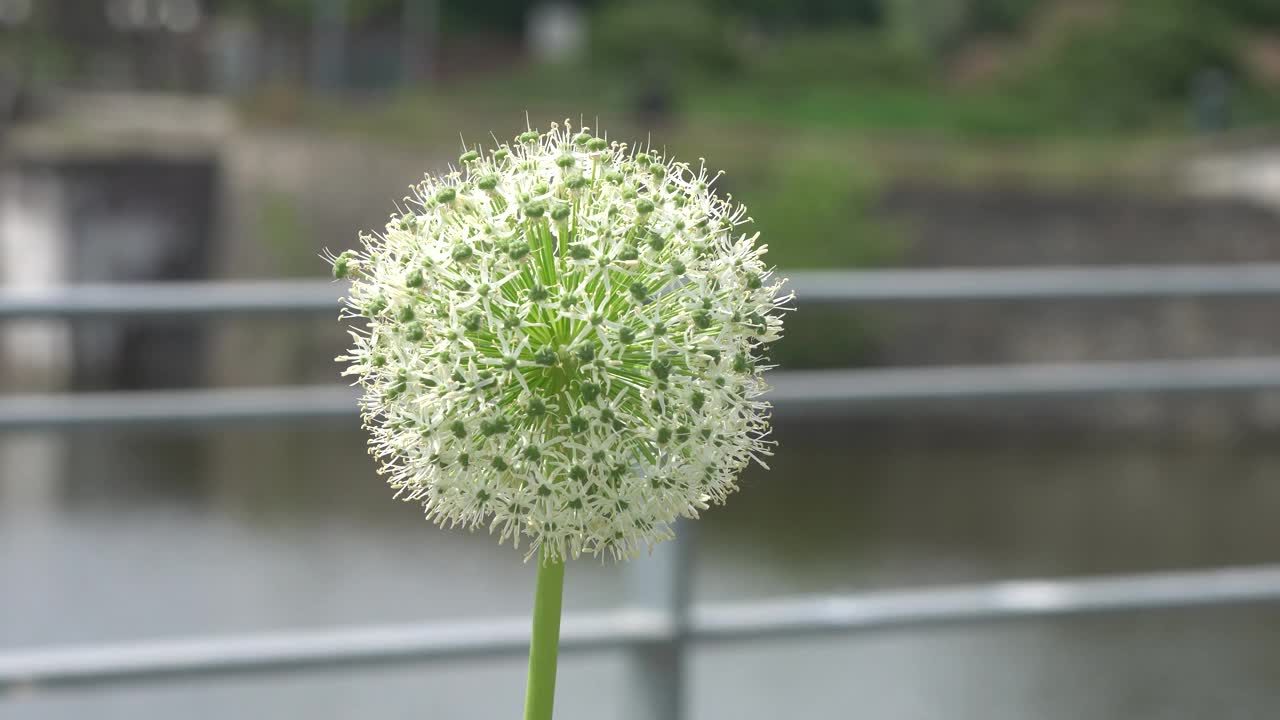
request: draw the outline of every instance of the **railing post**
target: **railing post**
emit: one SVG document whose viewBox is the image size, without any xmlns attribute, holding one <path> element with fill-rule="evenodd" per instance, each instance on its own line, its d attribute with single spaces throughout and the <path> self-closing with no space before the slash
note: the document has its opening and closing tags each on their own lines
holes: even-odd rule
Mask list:
<svg viewBox="0 0 1280 720">
<path fill-rule="evenodd" d="M 685 647 L 688 636 L 688 611 L 691 575 L 690 568 L 693 540 L 693 523 L 681 521 L 676 524 L 676 539 L 657 546 L 651 554 L 628 563 L 628 590 L 631 603 L 642 608 L 659 612 L 671 620 L 671 632 L 663 640 L 637 644 L 630 648 L 627 708 L 626 720 L 683 720 L 686 708 L 686 682 Z"/>
</svg>

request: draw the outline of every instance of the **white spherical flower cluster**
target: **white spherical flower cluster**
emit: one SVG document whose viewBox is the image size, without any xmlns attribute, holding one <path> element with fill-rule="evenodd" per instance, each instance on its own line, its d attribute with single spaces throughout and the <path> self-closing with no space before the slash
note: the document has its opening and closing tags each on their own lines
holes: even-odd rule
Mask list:
<svg viewBox="0 0 1280 720">
<path fill-rule="evenodd" d="M 531 130 L 490 152 L 466 151 L 457 170 L 421 182 L 381 234 L 362 237 L 363 249 L 331 257 L 336 277 L 352 279 L 347 316 L 357 319 L 347 369 L 363 387 L 362 414 L 380 470 L 403 498 L 423 503 L 428 517 L 442 525 L 488 528 L 551 559 L 604 553 L 623 558 L 670 536 L 672 523 L 726 499 L 745 464 L 769 454 L 762 346 L 778 338 L 787 301 L 753 237 L 734 232 L 748 220 L 744 208 L 714 194 L 709 172 L 571 128 L 567 122 L 544 133 Z"/>
</svg>

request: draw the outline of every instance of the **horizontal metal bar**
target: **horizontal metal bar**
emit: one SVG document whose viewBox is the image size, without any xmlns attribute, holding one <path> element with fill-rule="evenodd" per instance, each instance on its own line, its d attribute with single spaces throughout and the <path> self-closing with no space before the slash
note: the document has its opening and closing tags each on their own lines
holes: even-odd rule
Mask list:
<svg viewBox="0 0 1280 720">
<path fill-rule="evenodd" d="M 972 300 L 1018 300 L 1152 298 L 1183 296 L 1239 296 L 1280 294 L 1280 264 L 1148 266 L 968 268 L 816 272 L 788 273 L 800 302 L 833 302 Z"/>
<path fill-rule="evenodd" d="M 965 399 L 983 400 L 1132 393 L 1262 390 L 1280 388 L 1280 358 L 1222 358 L 1214 359 L 1158 360 L 1112 363 L 1042 364 L 822 370 L 778 372 L 769 377 L 774 389 L 771 397 L 779 412 L 827 410 L 848 411 L 871 405 Z"/>
<path fill-rule="evenodd" d="M 276 632 L 249 635 L 168 640 L 74 648 L 23 650 L 0 653 L 0 693 L 61 686 L 92 685 L 279 671 L 315 670 L 330 667 L 374 666 L 411 660 L 455 659 L 516 654 L 527 651 L 531 627 L 527 617 L 362 627 L 324 631 Z M 672 631 L 668 620 L 656 611 L 625 610 L 616 612 L 572 615 L 562 621 L 561 649 L 572 651 L 648 642 L 665 637 Z"/>
<path fill-rule="evenodd" d="M 1127 610 L 1181 608 L 1280 601 L 1280 566 L 1255 567 L 1104 577 L 1018 581 L 825 597 L 804 597 L 761 602 L 701 606 L 693 609 L 687 631 L 692 640 L 725 642 L 838 631 L 869 631 L 944 623 L 1005 620 Z M 529 634 L 527 617 L 450 623 L 433 623 L 176 640 L 76 648 L 21 650 L 0 653 L 0 692 L 75 686 L 105 685 L 244 673 L 285 672 L 489 655 L 513 655 L 525 652 Z M 667 640 L 677 629 L 662 613 L 626 610 L 601 614 L 565 616 L 562 643 L 565 651 L 607 648 Z"/>
<path fill-rule="evenodd" d="M 985 584 L 780 600 L 769 602 L 696 608 L 691 616 L 696 636 L 704 640 L 740 640 L 771 636 L 788 636 L 835 631 L 884 629 L 927 624 L 1058 616 L 1110 611 L 1169 609 L 1280 601 L 1280 565 L 1065 579 L 1004 581 Z"/>
<path fill-rule="evenodd" d="M 1249 265 L 1054 267 L 783 272 L 801 304 L 885 301 L 1167 297 L 1183 295 L 1221 296 L 1280 295 L 1280 264 L 1253 264 Z M 41 288 L 7 288 L 0 291 L 0 318 L 38 318 L 157 316 L 194 316 L 336 312 L 347 286 L 325 280 L 225 281 L 61 286 Z"/>
<path fill-rule="evenodd" d="M 30 318 L 186 317 L 289 314 L 305 312 L 327 312 L 337 315 L 347 284 L 321 280 L 266 280 L 256 281 L 162 282 L 123 284 L 86 284 L 31 288 L 0 288 L 0 319 Z"/>
<path fill-rule="evenodd" d="M 0 431 L 92 428 L 103 426 L 160 426 L 169 427 L 232 424 L 338 420 L 353 421 L 356 416 L 358 393 L 354 388 L 334 384 L 313 386 L 269 387 L 48 394 L 26 394 L 0 395 Z"/>
<path fill-rule="evenodd" d="M 1280 358 L 1169 360 L 1118 363 L 1008 365 L 893 369 L 778 371 L 769 375 L 774 390 L 768 396 L 782 417 L 816 412 L 852 412 L 885 404 L 966 399 L 1007 399 L 1054 396 L 1076 396 L 1119 393 L 1263 390 L 1280 388 Z M 59 394 L 19 394 L 0 396 L 0 431 L 62 429 L 104 426 L 199 426 L 231 423 L 318 420 L 351 420 L 355 416 L 357 389 L 335 385 Z"/>
</svg>

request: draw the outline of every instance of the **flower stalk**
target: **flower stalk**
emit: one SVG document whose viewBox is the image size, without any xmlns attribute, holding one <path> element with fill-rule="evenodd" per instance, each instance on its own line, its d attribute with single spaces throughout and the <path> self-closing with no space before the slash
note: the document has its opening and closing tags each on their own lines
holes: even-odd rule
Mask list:
<svg viewBox="0 0 1280 720">
<path fill-rule="evenodd" d="M 565 565 L 563 559 L 550 559 L 544 555 L 538 562 L 529 661 L 524 720 L 552 720 L 562 608 L 562 601 Z"/>
</svg>

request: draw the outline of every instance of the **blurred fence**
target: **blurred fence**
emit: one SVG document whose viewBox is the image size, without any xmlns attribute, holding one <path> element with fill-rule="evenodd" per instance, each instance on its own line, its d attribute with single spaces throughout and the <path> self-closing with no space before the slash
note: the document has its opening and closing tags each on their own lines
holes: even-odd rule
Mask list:
<svg viewBox="0 0 1280 720">
<path fill-rule="evenodd" d="M 1018 581 L 829 597 L 800 597 L 737 605 L 691 606 L 688 600 L 688 560 L 694 532 L 685 526 L 674 541 L 627 567 L 633 586 L 629 607 L 612 612 L 565 617 L 563 639 L 565 650 L 626 649 L 633 660 L 634 697 L 627 704 L 638 720 L 678 720 L 684 710 L 684 651 L 690 642 L 734 642 L 769 637 L 1095 612 L 1280 601 L 1280 566 L 1037 581 Z M 94 686 L 252 673 L 311 671 L 324 668 L 524 653 L 528 639 L 528 619 L 517 618 L 189 639 L 104 646 L 0 652 L 0 696 L 73 686 Z M 1139 392 L 1280 389 L 1280 357 L 1139 362 L 774 372 L 772 398 L 779 413 L 851 412 L 868 405 L 925 400 Z M 801 303 L 1080 299 L 1130 297 L 1280 295 L 1280 265 L 1100 268 L 1049 268 L 791 273 L 791 283 Z M 0 396 L 0 430 L 16 431 L 115 425 L 354 420 L 355 390 L 336 386 L 27 395 Z M 0 291 L 0 318 L 210 317 L 335 312 L 343 287 L 327 281 L 80 286 Z"/>
</svg>

